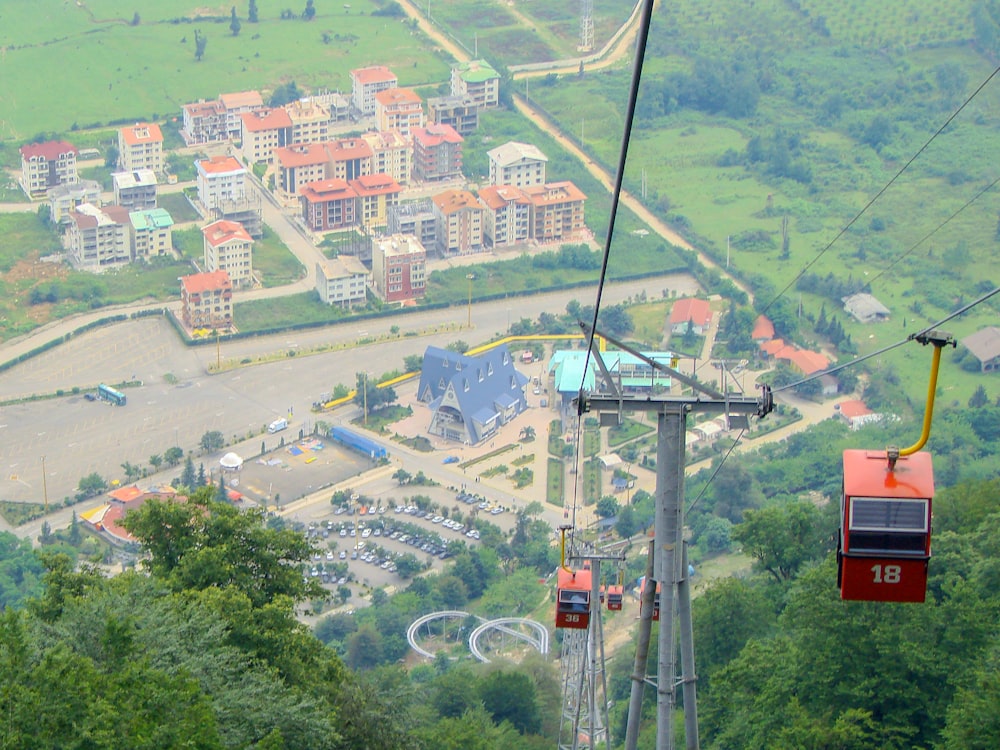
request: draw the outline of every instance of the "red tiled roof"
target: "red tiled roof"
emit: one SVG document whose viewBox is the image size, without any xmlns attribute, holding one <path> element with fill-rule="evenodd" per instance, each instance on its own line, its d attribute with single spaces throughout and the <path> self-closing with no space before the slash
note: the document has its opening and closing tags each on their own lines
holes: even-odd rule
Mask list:
<svg viewBox="0 0 1000 750">
<path fill-rule="evenodd" d="M 283 168 L 291 168 L 321 164 L 329 161 L 329 156 L 322 143 L 312 143 L 308 144 L 298 144 L 294 146 L 275 148 L 274 157 L 279 166 Z"/>
<path fill-rule="evenodd" d="M 259 107 L 263 106 L 263 101 L 261 95 L 258 91 L 246 91 L 226 94 L 220 94 L 219 100 L 226 109 L 235 109 L 243 107 Z"/>
<path fill-rule="evenodd" d="M 251 242 L 253 241 L 241 223 L 225 220 L 220 220 L 202 228 L 203 235 L 208 242 L 214 247 L 236 239 Z"/>
<path fill-rule="evenodd" d="M 160 129 L 158 125 L 154 123 L 137 123 L 133 126 L 128 126 L 120 129 L 122 136 L 126 145 L 136 145 L 140 144 L 158 142 L 162 143 L 163 137 Z"/>
<path fill-rule="evenodd" d="M 516 203 L 527 204 L 531 202 L 518 187 L 506 185 L 497 186 L 491 185 L 478 190 L 478 195 L 481 201 L 489 208 L 494 211 L 502 208 L 511 203 Z"/>
<path fill-rule="evenodd" d="M 61 140 L 32 144 L 26 144 L 20 148 L 21 156 L 28 161 L 32 158 L 42 157 L 49 161 L 55 161 L 63 154 L 71 152 L 78 155 L 79 151 L 76 147 L 69 143 Z"/>
<path fill-rule="evenodd" d="M 425 127 L 416 127 L 411 129 L 412 136 L 415 142 L 419 142 L 425 147 L 432 147 L 440 144 L 444 142 L 453 143 L 463 143 L 464 139 L 451 125 L 443 124 L 431 124 Z"/>
<path fill-rule="evenodd" d="M 240 115 L 244 128 L 249 132 L 259 132 L 284 128 L 290 128 L 292 124 L 290 116 L 284 108 L 265 109 L 244 113 Z"/>
<path fill-rule="evenodd" d="M 143 490 L 140 490 L 135 484 L 118 488 L 107 493 L 109 497 L 121 503 L 128 503 L 145 494 Z"/>
<path fill-rule="evenodd" d="M 765 354 L 771 356 L 776 356 L 786 345 L 782 339 L 772 339 L 760 344 L 760 350 Z"/>
<path fill-rule="evenodd" d="M 300 194 L 312 203 L 328 202 L 335 200 L 352 199 L 357 197 L 357 192 L 343 179 L 327 179 L 308 183 L 299 190 Z"/>
<path fill-rule="evenodd" d="M 360 197 L 382 194 L 398 193 L 402 190 L 398 183 L 390 176 L 384 173 L 378 173 L 370 175 L 364 175 L 350 181 L 349 184 L 357 193 Z"/>
<path fill-rule="evenodd" d="M 848 420 L 868 415 L 874 413 L 860 400 L 850 400 L 841 402 L 838 406 L 840 414 Z"/>
<path fill-rule="evenodd" d="M 232 289 L 232 283 L 227 271 L 221 270 L 199 273 L 181 277 L 181 282 L 184 290 L 189 294 L 198 294 L 210 291 L 215 291 L 219 290 L 223 291 Z"/>
<path fill-rule="evenodd" d="M 242 170 L 245 171 L 243 167 L 237 159 L 231 156 L 218 155 L 205 159 L 199 160 L 198 164 L 205 173 L 218 174 L 233 172 Z"/>
<path fill-rule="evenodd" d="M 685 298 L 676 301 L 672 307 L 669 319 L 669 325 L 675 325 L 691 321 L 696 325 L 704 327 L 711 323 L 711 312 L 709 304 L 706 300 L 691 298 Z"/>
<path fill-rule="evenodd" d="M 372 148 L 368 142 L 360 138 L 351 138 L 336 140 L 325 144 L 326 148 L 331 160 L 335 162 L 363 158 L 369 158 L 373 156 L 373 152 Z"/>
<path fill-rule="evenodd" d="M 422 100 L 420 96 L 410 89 L 400 88 L 389 88 L 375 94 L 375 100 L 384 106 L 388 105 L 405 103 L 418 104 L 422 104 Z"/>
<path fill-rule="evenodd" d="M 371 66 L 357 69 L 351 71 L 351 76 L 361 84 L 367 84 L 397 80 L 396 76 L 391 71 L 387 66 Z"/>
<path fill-rule="evenodd" d="M 447 215 L 459 211 L 469 209 L 481 209 L 482 207 L 475 195 L 466 190 L 448 190 L 432 196 L 432 200 L 442 213 Z"/>
<path fill-rule="evenodd" d="M 524 193 L 534 205 L 545 205 L 568 202 L 580 202 L 586 200 L 586 195 L 580 191 L 570 180 L 539 185 L 526 186 L 522 189 Z"/>
<path fill-rule="evenodd" d="M 823 355 L 819 353 L 806 350 L 800 350 L 796 349 L 787 358 L 800 370 L 806 375 L 808 375 L 825 370 L 829 367 L 829 360 Z"/>
<path fill-rule="evenodd" d="M 768 318 L 763 315 L 759 315 L 755 321 L 751 337 L 754 341 L 766 341 L 774 338 L 775 332 L 773 324 Z"/>
</svg>

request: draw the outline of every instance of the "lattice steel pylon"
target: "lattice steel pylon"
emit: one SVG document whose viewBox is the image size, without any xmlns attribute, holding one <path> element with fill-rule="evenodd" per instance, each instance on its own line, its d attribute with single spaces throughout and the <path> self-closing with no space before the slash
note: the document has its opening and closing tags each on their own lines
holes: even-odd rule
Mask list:
<svg viewBox="0 0 1000 750">
<path fill-rule="evenodd" d="M 559 738 L 559 750 L 579 750 L 611 747 L 608 729 L 608 708 L 602 610 L 599 598 L 600 557 L 585 555 L 571 560 L 571 564 L 580 565 L 585 560 L 590 560 L 593 570 L 589 625 L 585 630 L 564 629 L 561 652 L 562 682 L 562 709 Z"/>
<path fill-rule="evenodd" d="M 593 0 L 581 0 L 580 5 L 581 20 L 580 21 L 580 38 L 579 51 L 589 52 L 593 50 L 595 42 L 594 35 L 593 4 Z"/>
</svg>

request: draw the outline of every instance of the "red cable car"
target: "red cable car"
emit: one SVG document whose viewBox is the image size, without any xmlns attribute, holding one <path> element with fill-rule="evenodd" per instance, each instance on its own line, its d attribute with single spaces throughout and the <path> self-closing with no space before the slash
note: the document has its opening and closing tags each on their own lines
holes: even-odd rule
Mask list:
<svg viewBox="0 0 1000 750">
<path fill-rule="evenodd" d="M 931 505 L 934 492 L 932 461 L 929 453 L 919 452 L 890 461 L 885 451 L 845 450 L 843 456 L 844 478 L 838 558 L 838 585 L 843 600 L 921 602 L 925 601 L 928 565 L 931 554 Z"/>
<path fill-rule="evenodd" d="M 624 589 L 623 585 L 611 585 L 607 587 L 607 609 L 610 611 L 619 611 L 623 609 Z"/>
<path fill-rule="evenodd" d="M 657 581 L 654 595 L 652 621 L 658 621 L 660 617 L 661 589 L 661 584 Z"/>
<path fill-rule="evenodd" d="M 557 578 L 556 627 L 560 628 L 585 629 L 589 627 L 592 574 L 589 569 L 574 571 L 563 568 L 559 568 Z"/>
</svg>

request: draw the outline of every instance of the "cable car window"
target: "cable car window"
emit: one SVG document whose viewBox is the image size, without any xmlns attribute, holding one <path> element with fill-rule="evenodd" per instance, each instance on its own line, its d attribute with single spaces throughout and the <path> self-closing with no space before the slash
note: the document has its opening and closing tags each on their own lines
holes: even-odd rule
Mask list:
<svg viewBox="0 0 1000 750">
<path fill-rule="evenodd" d="M 927 500 L 905 500 L 862 498 L 851 498 L 851 507 L 850 530 L 916 531 L 926 532 L 928 525 L 927 512 L 928 504 Z"/>
</svg>

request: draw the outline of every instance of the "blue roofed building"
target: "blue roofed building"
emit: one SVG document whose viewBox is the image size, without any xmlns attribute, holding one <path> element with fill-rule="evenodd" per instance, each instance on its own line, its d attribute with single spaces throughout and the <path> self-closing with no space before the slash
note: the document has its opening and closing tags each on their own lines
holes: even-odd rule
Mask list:
<svg viewBox="0 0 1000 750">
<path fill-rule="evenodd" d="M 530 378 L 515 369 L 513 358 L 505 344 L 475 356 L 469 356 L 438 347 L 428 347 L 424 356 L 417 396 L 420 401 L 427 404 L 433 413 L 427 433 L 460 443 L 474 445 L 488 439 L 528 407 L 524 389 Z"/>
<path fill-rule="evenodd" d="M 605 365 L 623 391 L 634 393 L 665 392 L 671 389 L 671 379 L 669 375 L 654 368 L 642 359 L 623 351 L 606 351 L 601 353 Z M 591 357 L 588 363 L 586 350 L 561 350 L 554 352 L 547 368 L 554 381 L 555 390 L 566 403 L 578 396 L 580 389 L 592 392 L 595 388 L 597 366 Z M 670 352 L 641 352 L 645 357 L 670 367 L 674 355 Z"/>
</svg>

